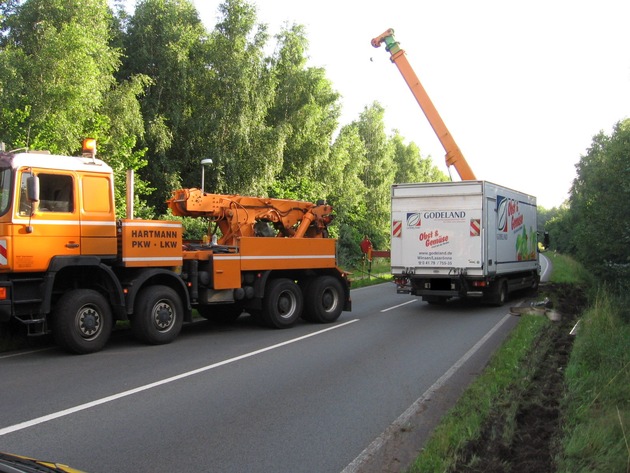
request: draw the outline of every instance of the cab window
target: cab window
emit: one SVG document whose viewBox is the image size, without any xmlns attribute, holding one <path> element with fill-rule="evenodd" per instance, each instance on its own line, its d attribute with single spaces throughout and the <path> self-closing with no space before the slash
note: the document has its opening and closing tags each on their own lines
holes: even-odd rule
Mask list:
<svg viewBox="0 0 630 473">
<path fill-rule="evenodd" d="M 50 174 L 38 173 L 39 180 L 40 196 L 40 200 L 38 208 L 42 212 L 74 212 L 73 178 L 68 175 Z"/>
<path fill-rule="evenodd" d="M 27 216 L 31 215 L 32 211 L 32 203 L 28 197 L 27 186 L 27 182 L 30 177 L 32 177 L 32 174 L 24 172 L 21 176 L 20 185 L 19 210 L 19 216 Z"/>
<path fill-rule="evenodd" d="M 0 216 L 7 212 L 10 202 L 11 189 L 12 173 L 12 169 L 8 167 L 0 168 Z"/>
</svg>

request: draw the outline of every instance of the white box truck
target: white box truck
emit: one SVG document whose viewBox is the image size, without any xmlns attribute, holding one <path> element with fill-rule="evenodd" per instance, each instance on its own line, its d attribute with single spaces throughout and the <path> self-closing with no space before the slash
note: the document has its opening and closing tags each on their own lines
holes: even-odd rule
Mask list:
<svg viewBox="0 0 630 473">
<path fill-rule="evenodd" d="M 486 181 L 475 181 L 399 184 L 392 185 L 391 211 L 392 221 L 391 250 L 391 266 L 398 293 L 417 295 L 429 303 L 441 303 L 453 298 L 478 298 L 495 305 L 502 305 L 512 291 L 523 289 L 537 290 L 540 278 L 540 267 L 538 258 L 536 198 Z"/>
</svg>

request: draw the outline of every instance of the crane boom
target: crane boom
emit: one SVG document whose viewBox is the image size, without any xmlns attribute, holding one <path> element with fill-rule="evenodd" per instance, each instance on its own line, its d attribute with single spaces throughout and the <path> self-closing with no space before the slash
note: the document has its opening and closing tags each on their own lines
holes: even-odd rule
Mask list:
<svg viewBox="0 0 630 473">
<path fill-rule="evenodd" d="M 476 180 L 475 175 L 465 159 L 461 151 L 443 121 L 411 66 L 406 56 L 405 52 L 394 38 L 394 29 L 389 29 L 380 35 L 372 39 L 371 43 L 373 47 L 379 48 L 382 43 L 385 43 L 386 51 L 390 52 L 391 56 L 390 59 L 398 68 L 441 143 L 446 153 L 445 160 L 447 166 L 454 166 L 462 180 Z"/>
<path fill-rule="evenodd" d="M 205 193 L 197 188 L 175 190 L 167 203 L 175 216 L 205 217 L 216 223 L 221 231 L 222 236 L 218 243 L 224 245 L 235 245 L 238 237 L 259 236 L 271 236 L 270 231 L 277 236 L 292 238 L 324 238 L 328 237 L 327 226 L 333 219 L 332 207 L 324 203 L 315 204 L 303 201 L 283 199 Z"/>
</svg>

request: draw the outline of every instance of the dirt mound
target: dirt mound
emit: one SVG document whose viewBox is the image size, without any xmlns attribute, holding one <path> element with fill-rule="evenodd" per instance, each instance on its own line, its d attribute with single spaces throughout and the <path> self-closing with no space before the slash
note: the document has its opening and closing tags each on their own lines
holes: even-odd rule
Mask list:
<svg viewBox="0 0 630 473">
<path fill-rule="evenodd" d="M 510 473 L 555 472 L 554 458 L 558 450 L 558 441 L 561 425 L 561 415 L 560 402 L 565 393 L 564 374 L 574 337 L 570 333 L 578 315 L 584 310 L 586 303 L 584 292 L 577 286 L 558 284 L 547 284 L 540 287 L 539 297 L 547 297 L 554 302 L 554 309 L 562 315 L 561 321 L 542 332 L 526 361 L 531 364 L 532 378 L 526 390 L 520 393 L 513 393 L 514 403 L 499 404 L 487 422 L 479 439 L 467 445 L 463 452 L 463 457 L 453 470 L 459 472 Z"/>
</svg>

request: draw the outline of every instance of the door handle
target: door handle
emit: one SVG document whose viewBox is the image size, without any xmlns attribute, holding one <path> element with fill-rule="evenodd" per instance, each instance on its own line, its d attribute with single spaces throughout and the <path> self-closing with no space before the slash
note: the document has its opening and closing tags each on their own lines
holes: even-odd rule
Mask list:
<svg viewBox="0 0 630 473">
<path fill-rule="evenodd" d="M 70 242 L 65 245 L 65 246 L 70 249 L 74 249 L 79 247 L 79 244 L 74 242 Z"/>
</svg>

